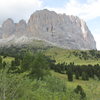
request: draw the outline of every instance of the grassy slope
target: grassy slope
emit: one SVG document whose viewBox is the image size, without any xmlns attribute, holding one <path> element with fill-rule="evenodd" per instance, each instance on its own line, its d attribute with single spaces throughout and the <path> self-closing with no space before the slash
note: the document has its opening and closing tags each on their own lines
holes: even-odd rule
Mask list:
<svg viewBox="0 0 100 100">
<path fill-rule="evenodd" d="M 77 85 L 81 85 L 85 92 L 86 92 L 87 96 L 87 100 L 100 100 L 100 81 L 96 80 L 94 80 L 90 79 L 89 81 L 77 80 L 73 79 L 75 80 L 72 82 L 67 81 L 67 75 L 57 73 L 52 71 L 52 73 L 53 75 L 62 79 L 66 81 L 67 88 L 74 89 L 75 89 Z"/>
<path fill-rule="evenodd" d="M 91 58 L 87 60 L 82 59 L 78 59 L 80 58 L 75 56 L 74 57 L 73 52 L 77 50 L 68 50 L 57 48 L 52 48 L 48 49 L 45 53 L 46 55 L 51 57 L 51 58 L 56 60 L 58 62 L 56 63 L 61 63 L 65 62 L 67 63 L 74 62 L 76 64 L 83 65 L 83 64 L 85 65 L 90 64 L 94 65 L 95 64 L 100 64 L 100 59 L 98 60 L 94 58 Z M 67 81 L 67 75 L 57 73 L 52 71 L 52 74 L 56 76 L 57 77 L 62 78 L 60 79 L 66 80 L 66 84 L 68 88 L 74 89 L 77 85 L 81 85 L 86 93 L 88 97 L 88 100 L 100 100 L 100 81 L 91 79 L 89 81 L 77 80 L 73 79 L 75 80 L 72 82 Z M 76 51 L 79 52 L 80 54 L 80 51 Z"/>
<path fill-rule="evenodd" d="M 51 71 L 52 75 L 53 75 L 62 79 L 66 81 L 67 88 L 73 89 L 76 88 L 77 85 L 81 85 L 86 93 L 89 99 L 87 100 L 100 100 L 100 81 L 90 79 L 89 81 L 75 80 L 75 78 L 73 82 L 68 82 L 67 79 L 67 75 L 57 73 L 53 71 Z M 56 63 L 68 62 L 66 63 L 74 62 L 76 64 L 81 64 L 79 65 L 86 64 L 95 64 L 99 63 L 100 65 L 100 60 L 97 61 L 96 59 L 82 60 L 72 54 L 73 50 L 67 50 L 56 48 L 50 48 L 46 50 L 45 53 L 46 55 L 50 56 L 58 62 Z M 14 58 L 8 57 L 4 58 L 3 60 L 7 62 L 11 62 Z"/>
<path fill-rule="evenodd" d="M 61 63 L 66 62 L 67 63 L 74 62 L 76 64 L 83 65 L 83 64 L 87 65 L 88 64 L 92 64 L 93 65 L 98 63 L 99 65 L 100 63 L 100 59 L 98 60 L 92 57 L 87 60 L 82 59 L 78 59 L 80 58 L 74 55 L 73 56 L 73 52 L 78 52 L 80 54 L 81 51 L 77 50 L 67 50 L 55 47 L 54 47 L 50 44 L 42 41 L 40 40 L 33 40 L 30 44 L 26 44 L 25 47 L 26 48 L 20 47 L 18 48 L 22 50 L 25 49 L 32 50 L 33 52 L 34 48 L 38 50 L 39 51 L 43 51 L 45 55 L 50 56 L 51 56 L 51 58 L 56 60 L 57 63 Z M 88 52 L 87 50 L 86 52 Z"/>
<path fill-rule="evenodd" d="M 46 49 L 45 53 L 47 56 L 51 56 L 51 58 L 56 60 L 57 63 L 61 63 L 66 62 L 67 63 L 74 62 L 76 64 L 83 65 L 83 64 L 87 65 L 88 64 L 92 64 L 93 65 L 98 63 L 99 65 L 100 63 L 100 59 L 98 60 L 94 58 L 91 58 L 87 60 L 82 59 L 78 59 L 80 58 L 74 55 L 73 56 L 73 52 L 74 52 L 77 50 L 67 50 L 59 48 L 51 48 L 47 50 Z M 76 52 L 80 53 L 80 51 L 78 51 Z"/>
</svg>

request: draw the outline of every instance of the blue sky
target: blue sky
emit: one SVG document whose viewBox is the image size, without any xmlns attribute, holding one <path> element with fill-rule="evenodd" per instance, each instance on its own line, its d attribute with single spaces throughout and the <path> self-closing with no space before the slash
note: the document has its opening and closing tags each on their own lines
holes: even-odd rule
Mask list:
<svg viewBox="0 0 100 100">
<path fill-rule="evenodd" d="M 21 19 L 23 19 L 28 20 L 30 15 L 35 11 L 37 10 L 46 8 L 50 10 L 56 11 L 58 13 L 62 13 L 62 14 L 64 13 L 68 15 L 73 15 L 77 16 L 86 21 L 87 24 L 96 41 L 97 45 L 97 49 L 100 50 L 100 38 L 99 40 L 100 36 L 100 0 L 0 0 L 0 24 L 2 24 L 2 22 L 8 18 L 11 18 L 17 22 L 18 21 Z"/>
<path fill-rule="evenodd" d="M 55 7 L 55 8 L 59 7 L 63 7 L 66 3 L 70 1 L 71 0 L 45 0 L 43 1 L 44 5 L 51 7 Z M 76 0 L 79 1 L 81 3 L 85 3 L 86 0 Z"/>
<path fill-rule="evenodd" d="M 44 6 L 55 7 L 56 8 L 64 6 L 65 3 L 69 1 L 67 0 L 44 0 Z"/>
</svg>

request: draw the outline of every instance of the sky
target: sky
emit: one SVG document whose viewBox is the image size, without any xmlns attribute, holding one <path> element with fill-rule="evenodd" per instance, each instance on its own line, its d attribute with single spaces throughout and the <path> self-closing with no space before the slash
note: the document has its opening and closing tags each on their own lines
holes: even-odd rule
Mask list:
<svg viewBox="0 0 100 100">
<path fill-rule="evenodd" d="M 37 10 L 46 9 L 55 11 L 55 12 L 63 14 L 64 12 L 67 15 L 73 15 L 77 16 L 86 21 L 87 24 L 96 41 L 97 49 L 100 50 L 100 0 L 0 0 L 0 25 L 2 25 L 3 21 L 7 19 L 7 18 L 11 18 L 16 22 L 17 22 L 22 19 L 28 20 L 31 14 Z"/>
</svg>

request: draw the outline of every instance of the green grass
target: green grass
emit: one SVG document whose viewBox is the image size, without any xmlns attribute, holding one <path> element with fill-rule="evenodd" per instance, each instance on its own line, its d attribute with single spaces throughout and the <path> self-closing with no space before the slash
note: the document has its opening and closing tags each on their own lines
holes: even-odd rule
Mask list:
<svg viewBox="0 0 100 100">
<path fill-rule="evenodd" d="M 81 80 L 76 80 L 75 78 L 73 82 L 69 82 L 67 78 L 67 75 L 57 73 L 53 71 L 52 72 L 53 75 L 62 79 L 66 81 L 66 84 L 67 88 L 74 89 L 75 89 L 77 85 L 81 85 L 87 95 L 87 97 L 88 99 L 86 100 L 100 100 L 100 81 L 98 80 L 89 79 L 89 81 L 84 81 L 80 79 Z"/>
<path fill-rule="evenodd" d="M 7 62 L 8 63 L 9 63 L 16 58 L 10 57 L 6 57 L 2 59 L 4 60 L 3 61 Z"/>
<path fill-rule="evenodd" d="M 92 64 L 92 65 L 96 64 L 100 64 L 100 59 L 98 59 L 98 60 L 92 57 L 91 57 L 87 60 L 81 59 L 78 57 L 74 55 L 73 56 L 73 52 L 77 52 L 79 53 L 82 51 L 76 50 L 67 50 L 59 48 L 53 47 L 55 48 L 50 48 L 44 51 L 44 54 L 51 57 L 51 58 L 56 60 L 56 63 L 61 63 L 65 62 L 67 63 L 74 62 L 75 64 L 82 65 Z M 51 71 L 51 74 L 59 78 L 60 78 L 65 81 L 67 89 L 71 89 L 71 90 L 75 89 L 77 85 L 81 85 L 85 92 L 87 96 L 87 100 L 100 100 L 100 81 L 96 80 L 98 79 L 92 80 L 94 79 L 89 79 L 89 81 L 84 81 L 80 79 L 81 80 L 76 80 L 75 77 L 73 82 L 69 82 L 67 78 L 67 75 L 54 72 L 55 71 Z M 12 57 L 7 57 L 2 59 L 4 60 L 2 61 L 8 62 L 8 63 L 12 61 L 13 60 L 15 59 Z M 21 76 L 19 77 L 22 77 L 26 74 L 28 73 L 24 73 L 19 75 Z M 38 44 L 36 41 L 36 45 Z M 30 83 L 28 84 L 31 84 L 31 80 Z M 41 100 L 43 100 L 42 97 Z M 87 50 L 86 52 L 88 52 Z M 57 98 L 56 100 L 58 100 Z M 41 45 L 42 47 L 42 44 Z M 39 97 L 39 94 L 38 95 Z"/>
<path fill-rule="evenodd" d="M 87 60 L 81 59 L 73 54 L 73 52 L 78 52 L 80 54 L 81 51 L 77 50 L 67 50 L 59 48 L 54 48 L 56 47 L 52 48 L 51 48 L 47 50 L 43 53 L 45 53 L 45 55 L 49 56 L 53 59 L 55 59 L 57 63 L 63 63 L 63 62 L 67 63 L 74 62 L 75 64 L 82 65 L 86 65 L 90 64 L 95 65 L 96 64 L 100 64 L 100 59 L 98 60 L 92 57 L 90 56 L 92 55 L 88 55 L 91 57 Z M 84 51 L 87 52 L 89 51 Z"/>
</svg>

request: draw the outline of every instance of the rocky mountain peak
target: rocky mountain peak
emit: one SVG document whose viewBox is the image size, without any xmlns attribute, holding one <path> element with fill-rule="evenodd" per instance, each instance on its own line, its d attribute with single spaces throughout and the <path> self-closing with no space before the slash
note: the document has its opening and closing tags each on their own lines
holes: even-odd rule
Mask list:
<svg viewBox="0 0 100 100">
<path fill-rule="evenodd" d="M 15 28 L 15 24 L 12 19 L 8 18 L 3 24 L 2 26 L 4 34 L 5 33 L 10 33 L 14 32 Z"/>
<path fill-rule="evenodd" d="M 45 10 L 39 10 L 33 13 L 30 17 L 28 22 L 27 24 L 24 20 L 20 20 L 19 23 L 14 24 L 13 20 L 9 19 L 3 23 L 5 24 L 2 25 L 2 29 L 0 29 L 0 30 L 4 30 L 2 32 L 0 31 L 3 34 L 7 34 L 11 33 L 15 35 L 16 38 L 23 36 L 26 38 L 28 37 L 29 40 L 29 38 L 33 39 L 36 38 L 44 41 L 48 41 L 53 44 L 59 47 L 69 49 L 80 49 L 84 50 L 89 49 L 96 49 L 96 44 L 94 39 L 92 35 L 85 22 L 81 19 L 76 16 L 71 16 L 64 14 L 57 14 L 56 12 L 47 10 L 48 9 L 43 9 Z M 20 40 L 19 44 L 21 42 Z M 28 39 L 23 39 L 26 40 Z"/>
<path fill-rule="evenodd" d="M 2 38 L 6 38 L 9 37 L 13 32 L 14 34 L 15 29 L 15 25 L 14 21 L 10 18 L 9 18 L 5 21 L 4 22 L 2 25 L 2 29 L 1 27 L 2 33 Z"/>
<path fill-rule="evenodd" d="M 22 19 L 22 20 L 19 21 L 19 24 L 26 25 L 26 21 Z"/>
<path fill-rule="evenodd" d="M 4 27 L 5 25 L 14 24 L 14 21 L 10 18 L 9 18 L 5 21 L 4 22 L 2 26 Z"/>
<path fill-rule="evenodd" d="M 24 31 L 25 33 L 27 26 L 26 21 L 22 19 L 23 20 L 18 21 L 20 22 L 16 24 L 16 32 L 19 32 L 20 32 L 20 33 Z M 16 33 L 16 34 L 17 34 L 18 33 Z"/>
</svg>

